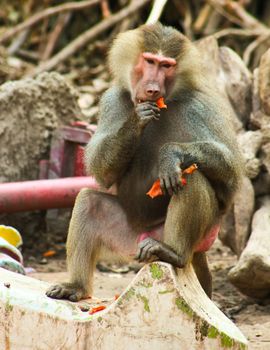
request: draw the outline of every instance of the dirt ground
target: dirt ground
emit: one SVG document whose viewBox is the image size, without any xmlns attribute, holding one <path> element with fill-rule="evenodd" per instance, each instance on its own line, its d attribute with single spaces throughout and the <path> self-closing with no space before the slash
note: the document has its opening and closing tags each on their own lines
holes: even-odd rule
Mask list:
<svg viewBox="0 0 270 350">
<path fill-rule="evenodd" d="M 236 262 L 236 256 L 232 254 L 230 250 L 217 241 L 209 253 L 209 261 L 213 276 L 213 300 L 218 306 L 242 331 L 249 341 L 249 349 L 254 350 L 270 350 L 270 302 L 257 302 L 244 296 L 233 287 L 227 279 L 227 274 L 230 269 Z M 113 300 L 115 295 L 119 295 L 135 276 L 134 266 L 111 267 L 105 272 L 106 265 L 102 265 L 95 275 L 94 294 L 101 302 L 105 302 L 109 300 Z M 64 246 L 62 248 L 58 250 L 56 255 L 50 258 L 27 256 L 25 265 L 35 270 L 28 275 L 52 283 L 67 280 Z"/>
</svg>

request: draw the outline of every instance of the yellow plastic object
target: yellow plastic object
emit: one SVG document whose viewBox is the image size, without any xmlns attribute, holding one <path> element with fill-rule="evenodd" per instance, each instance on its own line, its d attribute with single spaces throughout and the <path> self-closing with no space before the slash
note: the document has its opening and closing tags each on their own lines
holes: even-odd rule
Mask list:
<svg viewBox="0 0 270 350">
<path fill-rule="evenodd" d="M 23 244 L 22 239 L 22 238 L 18 230 L 10 226 L 2 225 L 0 225 L 0 237 L 1 237 L 7 241 L 7 242 L 16 247 L 18 247 Z"/>
</svg>

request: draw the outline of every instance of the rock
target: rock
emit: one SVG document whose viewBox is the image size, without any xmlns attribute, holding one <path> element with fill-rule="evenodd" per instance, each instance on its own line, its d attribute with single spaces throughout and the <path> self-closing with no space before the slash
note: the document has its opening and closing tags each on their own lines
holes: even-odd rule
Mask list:
<svg viewBox="0 0 270 350">
<path fill-rule="evenodd" d="M 263 195 L 270 194 L 270 174 L 267 172 L 261 172 L 257 178 L 253 181 L 253 184 L 256 196 L 261 196 Z"/>
<path fill-rule="evenodd" d="M 270 117 L 270 115 L 267 115 L 265 111 L 264 111 L 262 98 L 264 99 L 265 94 L 262 94 L 262 90 L 264 91 L 263 86 L 264 88 L 264 79 L 261 73 L 259 68 L 256 68 L 253 73 L 252 102 L 252 111 L 250 119 L 251 123 L 251 127 L 252 126 L 256 128 L 265 129 L 263 128 L 269 129 Z"/>
<path fill-rule="evenodd" d="M 219 50 L 218 43 L 214 36 L 209 36 L 207 37 L 202 39 L 196 42 L 197 48 L 199 49 L 201 57 L 202 57 L 202 69 L 206 71 L 207 73 L 211 75 L 211 78 L 216 80 L 217 81 L 217 85 L 216 86 L 219 91 L 223 94 L 224 94 L 225 88 L 225 84 L 221 71 L 221 66 L 219 54 Z M 209 60 L 211 57 L 211 65 L 209 65 Z"/>
<path fill-rule="evenodd" d="M 7 82 L 0 87 L 0 166 L 1 182 L 12 181 L 37 179 L 39 170 L 38 163 L 49 152 L 50 138 L 52 131 L 60 125 L 68 124 L 73 120 L 79 119 L 82 116 L 77 103 L 77 92 L 57 73 L 43 73 L 35 79 L 24 79 L 20 81 Z"/>
<path fill-rule="evenodd" d="M 97 123 L 98 119 L 99 107 L 97 106 L 95 106 L 87 110 L 84 110 L 82 111 L 85 117 L 87 118 L 88 122 L 92 124 L 93 123 Z"/>
<path fill-rule="evenodd" d="M 231 49 L 228 47 L 219 47 L 219 55 L 221 63 L 221 68 L 224 74 L 225 78 L 225 89 L 235 112 L 242 123 L 245 127 L 250 119 L 251 107 L 251 73 L 245 65 L 241 58 Z"/>
<path fill-rule="evenodd" d="M 255 195 L 253 187 L 251 182 L 248 177 L 244 177 L 242 185 L 240 189 L 236 194 L 233 207 L 234 215 L 235 229 L 236 233 L 235 238 L 236 253 L 239 257 L 243 250 L 249 238 L 251 221 L 254 210 L 255 202 Z"/>
<path fill-rule="evenodd" d="M 82 110 L 86 110 L 90 108 L 94 103 L 95 102 L 95 98 L 92 94 L 88 94 L 84 93 L 85 94 L 80 94 L 80 96 L 78 100 L 78 104 L 79 106 Z"/>
<path fill-rule="evenodd" d="M 232 50 L 227 47 L 223 47 L 219 48 L 217 41 L 214 37 L 210 36 L 209 37 L 199 40 L 196 44 L 200 52 L 202 59 L 202 70 L 206 71 L 206 74 L 211 76 L 211 78 L 215 83 L 215 89 L 218 89 L 221 94 L 228 100 L 234 111 L 235 115 L 231 120 L 235 131 L 237 132 L 244 129 L 242 128 L 247 125 L 250 118 L 251 106 L 251 74 L 244 64 L 240 57 Z M 211 61 L 211 65 L 209 65 L 209 61 Z"/>
<path fill-rule="evenodd" d="M 101 93 L 105 91 L 109 87 L 109 83 L 102 79 L 98 78 L 94 79 L 93 78 L 92 83 L 94 88 L 96 92 L 97 93 Z"/>
<path fill-rule="evenodd" d="M 240 148 L 245 160 L 246 166 L 246 173 L 248 177 L 252 179 L 256 177 L 259 173 L 260 172 L 261 160 L 257 158 L 257 154 L 262 144 L 263 140 L 263 136 L 261 130 L 256 130 L 258 131 L 249 131 L 237 134 L 237 140 Z"/>
<path fill-rule="evenodd" d="M 150 350 L 154 349 L 165 350 L 170 349 L 193 350 L 220 350 L 225 349 L 238 350 L 247 348 L 247 341 L 240 331 L 217 307 L 206 295 L 200 285 L 191 266 L 179 270 L 177 275 L 171 265 L 157 262 L 144 266 L 122 294 L 110 305 L 104 310 L 92 314 L 87 311 L 82 311 L 81 303 L 74 303 L 67 301 L 50 299 L 44 294 L 49 284 L 25 276 L 22 278 L 17 274 L 0 269 L 0 279 L 2 284 L 0 296 L 0 308 L 4 316 L 0 323 L 0 348 L 16 350 L 27 349 L 52 350 L 57 349 L 74 350 L 86 349 L 105 350 L 117 349 Z M 90 309 L 93 310 L 93 299 L 89 300 Z M 83 310 L 88 310 L 85 299 L 83 306 Z M 8 283 L 10 287 L 4 287 L 4 283 Z"/>
<path fill-rule="evenodd" d="M 262 146 L 262 162 L 270 175 L 270 142 Z"/>
<path fill-rule="evenodd" d="M 252 111 L 253 113 L 257 113 L 261 108 L 261 106 L 259 94 L 259 69 L 257 68 L 255 68 L 253 72 L 253 76 L 252 93 Z"/>
<path fill-rule="evenodd" d="M 234 203 L 231 210 L 228 213 L 223 219 L 222 228 L 220 232 L 219 237 L 221 239 L 222 243 L 229 247 L 233 252 L 239 256 L 243 250 L 248 240 L 250 233 L 250 225 L 252 217 L 254 210 L 255 200 L 255 196 L 253 186 L 249 178 L 248 177 L 244 177 L 242 185 L 235 197 Z"/>
<path fill-rule="evenodd" d="M 233 206 L 230 211 L 223 217 L 221 228 L 219 234 L 219 238 L 225 246 L 229 247 L 235 254 L 237 254 L 236 237 L 235 224 L 235 220 Z"/>
<path fill-rule="evenodd" d="M 259 210 L 256 211 L 253 217 L 252 224 L 252 229 L 250 238 L 237 263 L 236 266 L 231 269 L 228 275 L 229 280 L 243 293 L 253 298 L 266 298 L 270 296 L 270 257 L 269 253 L 270 249 L 270 238 L 269 240 L 270 232 L 270 196 L 265 196 L 262 201 L 262 205 Z"/>
<path fill-rule="evenodd" d="M 270 116 L 270 49 L 268 49 L 262 56 L 260 61 L 259 70 L 259 94 L 261 102 L 261 104 L 264 113 Z"/>
<path fill-rule="evenodd" d="M 259 68 L 256 68 L 253 73 L 252 98 L 252 111 L 250 119 L 252 126 L 256 128 L 264 129 L 268 130 L 268 134 L 269 136 L 270 110 L 270 97 L 269 91 L 270 87 L 268 86 L 270 83 L 269 73 L 270 71 L 270 63 L 269 58 L 270 54 L 270 50 L 268 50 L 264 56 L 263 54 L 264 59 L 262 59 Z"/>
</svg>

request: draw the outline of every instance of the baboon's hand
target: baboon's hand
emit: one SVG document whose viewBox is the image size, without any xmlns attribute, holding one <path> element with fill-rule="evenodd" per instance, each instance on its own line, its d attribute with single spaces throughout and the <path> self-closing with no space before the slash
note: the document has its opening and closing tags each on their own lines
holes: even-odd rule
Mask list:
<svg viewBox="0 0 270 350">
<path fill-rule="evenodd" d="M 152 120 L 159 120 L 160 114 L 160 110 L 157 106 L 155 102 L 146 101 L 148 102 L 143 102 L 136 105 L 135 109 L 136 113 L 139 118 L 139 122 L 141 127 L 143 128 L 144 127 Z"/>
<path fill-rule="evenodd" d="M 180 166 L 177 164 L 172 164 L 175 162 L 171 161 L 172 162 L 168 161 L 166 162 L 161 162 L 159 168 L 159 176 L 161 189 L 163 194 L 167 194 L 168 193 L 170 195 L 177 194 L 182 187 L 181 177 L 182 173 Z"/>
</svg>

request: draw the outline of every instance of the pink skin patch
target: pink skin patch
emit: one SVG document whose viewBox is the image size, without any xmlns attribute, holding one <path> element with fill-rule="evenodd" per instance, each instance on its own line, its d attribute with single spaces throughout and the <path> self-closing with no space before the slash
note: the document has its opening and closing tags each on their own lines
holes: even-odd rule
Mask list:
<svg viewBox="0 0 270 350">
<path fill-rule="evenodd" d="M 195 248 L 195 252 L 205 252 L 210 249 L 217 237 L 220 229 L 220 224 L 216 224 L 212 228 L 203 239 Z M 143 232 L 139 234 L 137 242 L 139 243 L 149 237 L 153 238 L 157 240 L 161 240 L 163 235 L 164 225 L 160 225 L 157 229 L 151 231 Z"/>
<path fill-rule="evenodd" d="M 154 54 L 150 52 L 144 52 L 142 55 L 144 59 L 149 60 L 156 62 L 160 64 L 167 64 L 171 66 L 176 66 L 176 60 L 172 58 L 163 56 L 163 55 Z"/>
<path fill-rule="evenodd" d="M 149 237 L 150 237 L 157 240 L 161 241 L 163 240 L 164 224 L 157 226 L 154 230 L 143 232 L 138 235 L 137 243 L 139 243 Z"/>
<path fill-rule="evenodd" d="M 139 243 L 149 237 L 153 238 L 157 240 L 160 240 L 160 234 L 155 230 L 151 230 L 153 231 L 144 232 L 140 234 L 139 234 L 137 242 Z"/>
<path fill-rule="evenodd" d="M 220 224 L 218 224 L 212 227 L 212 228 L 198 245 L 196 246 L 195 251 L 196 252 L 204 252 L 208 251 L 213 244 L 217 237 L 220 229 Z"/>
</svg>

